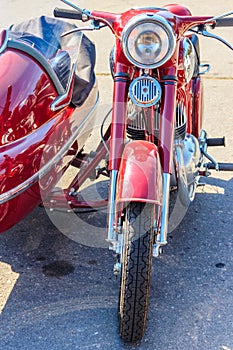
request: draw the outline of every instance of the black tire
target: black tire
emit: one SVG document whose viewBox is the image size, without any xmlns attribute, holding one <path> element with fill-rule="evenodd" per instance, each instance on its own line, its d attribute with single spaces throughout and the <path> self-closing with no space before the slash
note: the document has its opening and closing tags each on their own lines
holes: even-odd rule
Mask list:
<svg viewBox="0 0 233 350">
<path fill-rule="evenodd" d="M 121 282 L 119 302 L 119 331 L 122 341 L 134 343 L 142 339 L 145 332 L 149 298 L 152 261 L 154 234 L 154 205 L 135 202 L 131 202 L 127 208 L 125 217 L 124 244 L 122 263 Z"/>
</svg>

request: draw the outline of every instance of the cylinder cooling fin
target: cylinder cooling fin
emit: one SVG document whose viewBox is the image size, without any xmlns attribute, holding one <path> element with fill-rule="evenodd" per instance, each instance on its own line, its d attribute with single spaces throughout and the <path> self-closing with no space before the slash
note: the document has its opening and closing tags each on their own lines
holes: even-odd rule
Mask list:
<svg viewBox="0 0 233 350">
<path fill-rule="evenodd" d="M 176 116 L 175 135 L 175 139 L 179 139 L 183 140 L 185 138 L 187 123 L 186 109 L 183 103 L 181 102 L 177 104 L 176 111 Z"/>
<path fill-rule="evenodd" d="M 137 106 L 130 100 L 128 104 L 128 115 L 127 136 L 131 139 L 135 140 L 140 139 L 144 140 L 146 133 L 148 133 L 146 113 L 145 109 Z M 175 139 L 179 140 L 183 140 L 185 137 L 187 126 L 187 122 L 186 109 L 183 102 L 177 103 L 176 112 L 175 138 Z M 161 116 L 159 103 L 154 107 L 154 128 L 155 142 L 158 142 L 160 123 Z"/>
</svg>

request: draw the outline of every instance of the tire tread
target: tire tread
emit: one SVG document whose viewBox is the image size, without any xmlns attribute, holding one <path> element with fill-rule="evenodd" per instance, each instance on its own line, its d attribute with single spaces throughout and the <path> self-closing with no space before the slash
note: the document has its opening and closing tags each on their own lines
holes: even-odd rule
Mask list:
<svg viewBox="0 0 233 350">
<path fill-rule="evenodd" d="M 119 329 L 122 339 L 126 342 L 138 342 L 143 336 L 145 331 L 147 314 L 149 301 L 150 282 L 152 261 L 153 237 L 153 205 L 135 202 L 130 204 L 127 209 L 126 218 L 125 247 L 123 255 L 122 277 L 121 284 L 121 289 L 119 307 Z"/>
</svg>

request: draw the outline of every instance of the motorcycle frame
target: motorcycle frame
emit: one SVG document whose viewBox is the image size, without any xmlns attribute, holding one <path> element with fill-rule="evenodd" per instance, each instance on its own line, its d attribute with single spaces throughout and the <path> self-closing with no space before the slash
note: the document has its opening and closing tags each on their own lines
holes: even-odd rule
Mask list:
<svg viewBox="0 0 233 350">
<path fill-rule="evenodd" d="M 179 86 L 180 78 L 178 72 L 179 55 L 182 55 L 182 48 L 180 44 L 185 32 L 193 26 L 209 21 L 209 25 L 214 24 L 211 16 L 192 16 L 188 10 L 178 5 L 167 5 L 168 11 L 161 11 L 155 8 L 132 9 L 122 14 L 117 14 L 99 11 L 94 11 L 89 14 L 95 21 L 103 23 L 111 29 L 116 38 L 116 50 L 114 80 L 112 118 L 110 126 L 103 137 L 96 150 L 96 155 L 87 163 L 83 158 L 82 153 L 77 155 L 77 147 L 73 147 L 69 150 L 68 154 L 74 157 L 71 165 L 80 169 L 67 188 L 60 192 L 52 192 L 47 197 L 43 196 L 43 205 L 51 209 L 64 207 L 64 195 L 69 206 L 68 210 L 83 208 L 97 208 L 109 205 L 108 220 L 108 239 L 114 241 L 116 226 L 122 211 L 122 204 L 120 210 L 116 210 L 117 179 L 121 163 L 121 157 L 125 146 L 124 142 L 126 126 L 126 110 L 129 85 L 133 75 L 140 74 L 140 69 L 135 68 L 124 55 L 121 46 L 121 34 L 124 27 L 130 18 L 148 11 L 157 12 L 171 23 L 177 40 L 175 52 L 168 62 L 156 69 L 162 89 L 162 113 L 158 147 L 155 154 L 158 150 L 159 157 L 163 171 L 161 178 L 161 183 L 155 183 L 156 192 L 154 198 L 154 203 L 159 205 L 163 209 L 159 211 L 163 217 L 157 219 L 161 222 L 160 234 L 157 239 L 162 244 L 166 244 L 166 237 L 170 183 L 173 166 L 173 152 L 175 109 L 175 104 L 180 94 L 184 96 L 188 114 L 187 127 L 187 132 L 198 138 L 201 132 L 202 118 L 202 91 L 200 74 L 190 81 L 190 83 Z M 108 158 L 108 169 L 110 173 L 110 189 L 108 198 L 98 201 L 80 201 L 78 197 L 78 190 L 90 175 L 96 172 L 96 168 L 102 159 Z M 151 138 L 145 142 L 153 142 L 154 136 L 152 131 Z M 149 198 L 143 195 L 142 201 L 149 202 Z M 3 33 L 1 40 L 6 41 Z M 179 74 L 184 75 L 184 71 L 180 70 Z M 108 156 L 107 147 L 111 148 Z M 191 114 L 194 109 L 196 114 Z M 161 185 L 163 189 L 161 196 Z M 68 105 L 65 109 L 69 109 Z"/>
<path fill-rule="evenodd" d="M 123 54 L 120 41 L 120 37 L 123 27 L 131 17 L 145 12 L 145 10 L 135 10 L 133 9 L 121 15 L 112 13 L 94 11 L 90 14 L 96 19 L 99 19 L 111 28 L 116 37 L 116 55 L 114 65 L 115 69 L 114 74 L 113 100 L 112 105 L 113 107 L 111 124 L 104 136 L 104 140 L 98 145 L 96 155 L 91 162 L 86 163 L 76 157 L 71 165 L 78 167 L 82 166 L 79 172 L 62 194 L 62 196 L 58 193 L 52 194 L 45 206 L 60 208 L 64 202 L 64 194 L 71 209 L 88 208 L 98 208 L 108 204 L 108 238 L 109 242 L 115 242 L 116 236 L 117 224 L 121 215 L 121 211 L 116 210 L 116 203 L 117 181 L 125 139 L 127 99 L 129 86 L 134 69 Z M 168 12 L 161 12 L 160 14 L 173 24 L 173 28 L 177 39 L 176 49 L 171 59 L 161 67 L 156 69 L 159 74 L 160 81 L 162 88 L 162 113 L 159 137 L 158 151 L 162 169 L 161 186 L 157 186 L 155 197 L 160 198 L 162 197 L 162 201 L 156 202 L 161 208 L 161 218 L 157 218 L 160 222 L 160 232 L 157 241 L 161 245 L 166 243 L 166 236 L 168 220 L 168 211 L 170 188 L 170 182 L 173 166 L 174 129 L 175 115 L 175 104 L 177 100 L 178 92 L 186 96 L 186 103 L 188 114 L 187 127 L 189 132 L 198 138 L 201 130 L 202 106 L 201 80 L 199 76 L 193 79 L 189 83 L 179 88 L 178 66 L 179 56 L 181 49 L 179 44 L 185 32 L 190 28 L 211 19 L 211 17 L 201 16 L 192 16 L 188 13 L 179 13 L 180 9 L 177 6 L 177 13 L 175 14 L 176 9 L 173 8 L 174 15 Z M 100 161 L 107 156 L 106 146 L 106 142 L 110 148 L 108 164 L 108 169 L 110 172 L 110 188 L 108 198 L 98 201 L 80 201 L 77 196 L 77 192 L 80 187 L 85 181 L 95 170 Z M 147 198 L 143 198 L 143 201 L 148 202 Z M 195 115 L 192 115 L 194 105 Z M 162 185 L 162 195 L 159 191 Z M 195 97 L 190 94 L 194 91 Z M 183 70 L 180 74 L 184 74 Z M 154 136 L 152 133 L 152 141 Z"/>
</svg>

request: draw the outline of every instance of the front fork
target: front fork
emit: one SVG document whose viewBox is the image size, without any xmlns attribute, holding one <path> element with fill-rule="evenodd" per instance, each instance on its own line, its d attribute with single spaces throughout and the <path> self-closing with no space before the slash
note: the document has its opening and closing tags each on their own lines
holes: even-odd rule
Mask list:
<svg viewBox="0 0 233 350">
<path fill-rule="evenodd" d="M 160 227 L 158 231 L 157 241 L 154 247 L 153 254 L 156 258 L 159 255 L 161 247 L 167 244 L 168 221 L 169 213 L 170 185 L 173 161 L 174 134 L 175 116 L 175 105 L 176 101 L 177 85 L 176 76 L 171 74 L 167 74 L 162 78 L 163 86 L 163 109 L 162 113 L 160 130 L 159 139 L 159 148 L 161 163 L 163 170 L 163 195 L 161 213 L 161 218 Z"/>
<path fill-rule="evenodd" d="M 124 142 L 125 130 L 125 120 L 129 82 L 129 75 L 124 71 L 115 75 L 114 84 L 112 127 L 110 145 L 110 159 L 109 164 L 111 176 L 110 182 L 108 216 L 108 240 L 110 244 L 110 248 L 120 255 L 121 251 L 121 243 L 118 239 L 118 235 L 119 231 L 118 224 L 119 219 L 116 214 L 116 198 L 117 180 L 118 174 Z M 163 86 L 163 107 L 161 119 L 161 123 L 158 148 L 163 172 L 163 196 L 160 217 L 160 226 L 158 229 L 157 241 L 154 247 L 154 256 L 158 255 L 161 246 L 167 244 L 168 221 L 170 189 L 170 179 L 172 170 L 174 134 L 175 110 L 176 93 L 177 89 L 176 78 L 174 74 L 167 74 L 161 79 Z"/>
<path fill-rule="evenodd" d="M 130 77 L 127 67 L 126 67 L 118 63 L 116 65 L 116 72 L 114 76 L 113 106 L 111 127 L 110 148 L 109 164 L 110 176 L 109 200 L 108 209 L 108 218 L 107 222 L 108 228 L 108 236 L 107 240 L 110 244 L 110 248 L 120 254 L 120 245 L 118 241 L 118 232 L 116 212 L 116 193 L 117 179 L 124 142 L 125 134 L 126 120 L 125 120 L 127 104 L 128 92 Z"/>
<path fill-rule="evenodd" d="M 118 225 L 116 218 L 116 190 L 118 171 L 116 170 L 111 170 L 110 177 L 109 199 L 108 210 L 108 236 L 107 240 L 109 243 L 109 249 L 113 250 L 114 251 L 118 254 L 120 254 L 120 250 L 121 250 L 117 235 L 118 235 L 118 229 L 117 225 Z"/>
<path fill-rule="evenodd" d="M 171 175 L 168 173 L 163 173 L 163 195 L 161 211 L 161 221 L 160 228 L 158 231 L 157 241 L 154 245 L 153 251 L 153 255 L 154 257 L 158 257 L 160 253 L 161 247 L 167 244 L 168 221 L 169 209 L 170 188 L 170 179 Z"/>
</svg>

